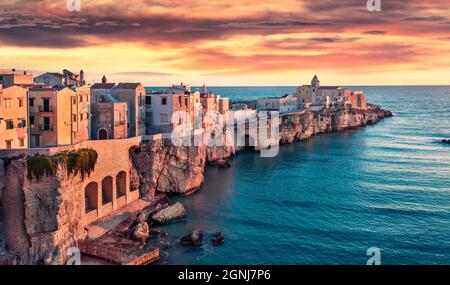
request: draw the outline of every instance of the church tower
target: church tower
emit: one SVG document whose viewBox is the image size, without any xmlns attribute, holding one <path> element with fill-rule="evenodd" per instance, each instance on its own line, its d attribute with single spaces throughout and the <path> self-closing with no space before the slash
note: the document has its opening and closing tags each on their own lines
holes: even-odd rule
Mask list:
<svg viewBox="0 0 450 285">
<path fill-rule="evenodd" d="M 318 90 L 320 86 L 320 81 L 317 76 L 318 75 L 315 75 L 312 80 L 311 83 L 311 87 L 314 89 L 316 90 L 312 92 L 314 92 Z"/>
</svg>

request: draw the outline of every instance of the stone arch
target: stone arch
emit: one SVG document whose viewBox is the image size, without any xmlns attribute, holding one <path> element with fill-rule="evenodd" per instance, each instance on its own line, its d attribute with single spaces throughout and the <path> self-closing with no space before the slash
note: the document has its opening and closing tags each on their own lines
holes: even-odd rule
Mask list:
<svg viewBox="0 0 450 285">
<path fill-rule="evenodd" d="M 122 171 L 118 173 L 116 177 L 116 192 L 117 198 L 121 197 L 126 195 L 126 184 L 127 186 L 126 180 L 127 176 L 125 171 Z"/>
<path fill-rule="evenodd" d="M 99 129 L 98 134 L 99 141 L 100 140 L 108 140 L 108 133 L 106 129 L 102 128 L 103 129 Z"/>
<path fill-rule="evenodd" d="M 90 182 L 85 188 L 85 213 L 91 212 L 92 211 L 98 209 L 98 184 L 95 182 Z"/>
<path fill-rule="evenodd" d="M 102 205 L 105 205 L 113 201 L 113 178 L 110 176 L 106 176 L 102 181 Z"/>
</svg>

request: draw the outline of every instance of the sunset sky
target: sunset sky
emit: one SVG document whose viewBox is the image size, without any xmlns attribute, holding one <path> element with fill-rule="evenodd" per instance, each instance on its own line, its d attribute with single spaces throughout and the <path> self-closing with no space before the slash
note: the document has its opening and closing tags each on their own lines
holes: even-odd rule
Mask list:
<svg viewBox="0 0 450 285">
<path fill-rule="evenodd" d="M 450 84 L 450 0 L 425 1 L 415 0 L 381 0 L 382 12 L 368 12 L 365 0 L 131 0 L 123 1 L 81 0 L 81 12 L 67 12 L 66 0 L 0 0 L 0 69 L 28 69 L 37 74 L 45 71 L 60 72 L 64 68 L 78 72 L 81 68 L 85 70 L 88 82 L 98 82 L 104 73 L 110 81 L 141 82 L 148 86 L 162 86 L 182 82 L 197 86 L 205 83 L 212 86 L 241 85 L 298 85 L 307 83 L 316 72 L 324 84 L 357 85 Z"/>
</svg>

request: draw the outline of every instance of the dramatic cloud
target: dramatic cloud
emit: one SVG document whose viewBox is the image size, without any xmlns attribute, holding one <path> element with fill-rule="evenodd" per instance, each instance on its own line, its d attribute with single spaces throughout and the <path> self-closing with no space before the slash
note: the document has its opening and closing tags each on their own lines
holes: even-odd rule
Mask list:
<svg viewBox="0 0 450 285">
<path fill-rule="evenodd" d="M 415 70 L 429 70 L 429 78 L 437 79 L 430 67 L 434 67 L 436 73 L 447 74 L 450 64 L 450 59 L 442 59 L 442 54 L 448 54 L 450 47 L 445 39 L 450 38 L 450 8 L 447 0 L 428 1 L 424 0 L 382 0 L 382 11 L 373 13 L 366 10 L 366 0 L 277 0 L 241 0 L 237 1 L 221 0 L 135 0 L 131 1 L 81 0 L 82 12 L 67 12 L 65 0 L 2 0 L 0 4 L 0 51 L 12 53 L 15 57 L 0 56 L 1 61 L 6 67 L 26 64 L 41 70 L 50 67 L 42 66 L 43 62 L 52 62 L 51 66 L 63 67 L 70 64 L 95 71 L 95 75 L 105 73 L 132 78 L 159 78 L 160 82 L 188 74 L 195 80 L 206 74 L 221 76 L 210 78 L 232 81 L 231 75 L 240 74 L 249 78 L 260 78 L 274 72 L 283 73 L 284 78 L 317 72 L 346 75 L 352 79 L 357 74 L 379 74 L 369 79 L 377 78 L 388 73 L 395 75 L 400 79 L 399 71 L 411 73 Z M 107 67 L 112 70 L 102 71 L 100 67 Z"/>
</svg>

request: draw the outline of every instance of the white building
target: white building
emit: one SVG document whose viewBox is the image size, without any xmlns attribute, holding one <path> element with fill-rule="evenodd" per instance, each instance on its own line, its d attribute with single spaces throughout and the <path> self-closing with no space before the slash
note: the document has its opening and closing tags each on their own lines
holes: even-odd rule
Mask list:
<svg viewBox="0 0 450 285">
<path fill-rule="evenodd" d="M 38 76 L 33 81 L 37 84 L 42 84 L 54 86 L 73 86 L 71 85 L 82 86 L 86 84 L 84 76 L 84 72 L 82 69 L 78 75 L 64 68 L 62 75 L 61 73 L 52 73 L 48 72 Z"/>
<path fill-rule="evenodd" d="M 160 133 L 167 133 L 172 131 L 174 127 L 180 124 L 192 123 L 194 108 L 201 106 L 200 99 L 200 93 L 196 92 L 192 93 L 183 88 L 175 88 L 172 86 L 167 91 L 147 92 L 145 102 L 146 121 L 147 133 L 151 134 Z M 182 111 L 188 114 L 188 118 L 189 122 L 184 122 L 180 121 L 176 122 L 172 122 L 172 117 L 174 113 L 180 111 Z"/>
<path fill-rule="evenodd" d="M 345 88 L 338 86 L 321 86 L 320 81 L 316 74 L 311 82 L 311 85 L 303 85 L 299 87 L 294 95 L 297 99 L 300 108 L 308 108 L 315 111 L 321 110 L 323 108 L 327 108 L 331 107 L 338 108 L 342 108 L 348 100 L 351 93 L 351 91 Z"/>
<path fill-rule="evenodd" d="M 258 111 L 277 111 L 281 113 L 283 113 L 296 112 L 298 109 L 297 98 L 290 94 L 289 94 L 282 97 L 273 97 L 261 98 L 257 100 L 256 107 Z"/>
</svg>

